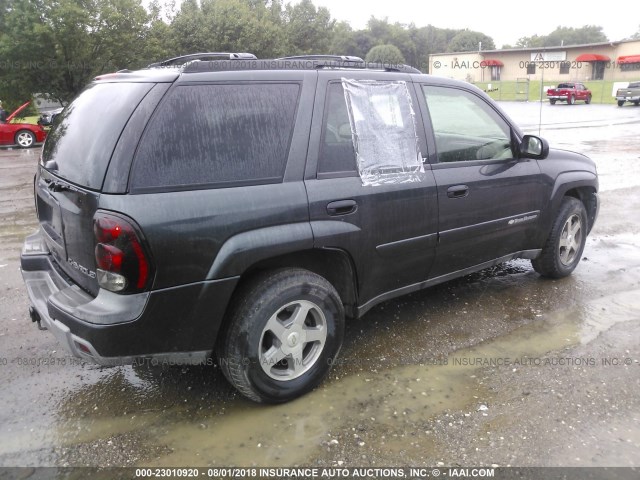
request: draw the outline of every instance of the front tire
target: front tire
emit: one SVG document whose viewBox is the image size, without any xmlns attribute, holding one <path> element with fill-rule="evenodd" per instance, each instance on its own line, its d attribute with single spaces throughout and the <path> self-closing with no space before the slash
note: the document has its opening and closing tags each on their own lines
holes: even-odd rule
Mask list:
<svg viewBox="0 0 640 480">
<path fill-rule="evenodd" d="M 31 131 L 25 130 L 21 130 L 16 133 L 14 140 L 15 144 L 20 148 L 27 148 L 31 147 L 35 144 L 36 140 L 35 135 Z"/>
<path fill-rule="evenodd" d="M 261 274 L 243 287 L 236 298 L 226 331 L 221 334 L 216 350 L 219 364 L 225 376 L 244 396 L 261 403 L 283 403 L 309 392 L 319 384 L 329 371 L 340 349 L 344 334 L 344 309 L 337 291 L 326 279 L 307 270 L 289 268 Z"/>
<path fill-rule="evenodd" d="M 531 261 L 534 270 L 544 277 L 557 279 L 570 275 L 579 263 L 585 246 L 588 227 L 587 213 L 582 202 L 572 197 L 565 197 L 562 201 L 558 214 L 554 222 L 549 236 L 539 257 Z"/>
<path fill-rule="evenodd" d="M 589 95 L 585 100 L 585 102 L 586 104 L 590 104 L 592 99 L 593 98 Z"/>
</svg>

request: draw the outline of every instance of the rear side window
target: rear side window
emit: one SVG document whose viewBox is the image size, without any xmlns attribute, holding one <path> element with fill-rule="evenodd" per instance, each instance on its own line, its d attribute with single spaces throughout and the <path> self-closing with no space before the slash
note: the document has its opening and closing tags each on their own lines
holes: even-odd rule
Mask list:
<svg viewBox="0 0 640 480">
<path fill-rule="evenodd" d="M 132 191 L 140 191 L 162 189 L 185 189 L 225 187 L 259 183 L 263 184 L 282 182 L 294 123 L 299 91 L 299 84 L 248 84 L 179 85 L 172 90 L 154 115 L 143 137 L 134 161 L 132 180 Z"/>
<path fill-rule="evenodd" d="M 318 172 L 319 178 L 331 177 L 331 174 L 350 174 L 357 175 L 356 157 L 353 145 L 349 116 L 342 83 L 331 83 L 329 85 L 325 110 L 322 137 L 318 165 Z"/>
<path fill-rule="evenodd" d="M 110 159 L 117 141 L 126 123 L 138 104 L 154 85 L 147 83 L 105 83 L 91 85 L 86 89 L 57 117 L 55 126 L 48 135 L 43 151 L 43 162 L 55 161 L 57 165 L 56 174 L 73 183 L 96 190 L 101 188 Z"/>
</svg>

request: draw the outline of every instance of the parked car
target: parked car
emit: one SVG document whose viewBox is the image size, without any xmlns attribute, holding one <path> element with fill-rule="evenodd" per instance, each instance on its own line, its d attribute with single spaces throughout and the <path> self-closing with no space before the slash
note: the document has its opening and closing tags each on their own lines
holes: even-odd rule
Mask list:
<svg viewBox="0 0 640 480">
<path fill-rule="evenodd" d="M 51 126 L 58 114 L 62 112 L 63 108 L 58 108 L 53 110 L 47 111 L 42 113 L 38 120 L 38 124 L 44 126 Z"/>
<path fill-rule="evenodd" d="M 632 102 L 636 106 L 640 105 L 640 81 L 636 82 L 630 82 L 628 86 L 625 88 L 618 89 L 616 93 L 616 98 L 618 106 L 621 107 L 623 106 L 625 102 Z"/>
<path fill-rule="evenodd" d="M 18 116 L 31 102 L 26 102 L 10 114 L 7 118 L 6 123 L 0 123 L 0 145 L 15 145 L 20 148 L 28 148 L 33 146 L 37 143 L 44 142 L 46 135 L 45 130 L 39 125 L 23 123 L 12 123 L 12 120 Z"/>
<path fill-rule="evenodd" d="M 561 83 L 555 88 L 550 89 L 546 92 L 551 105 L 553 105 L 558 101 L 567 102 L 568 105 L 573 105 L 578 100 L 583 101 L 587 104 L 591 103 L 592 95 L 591 90 L 588 90 L 584 84 L 575 82 L 569 83 Z"/>
<path fill-rule="evenodd" d="M 244 395 L 258 402 L 279 403 L 298 397 L 318 385 L 336 359 L 343 340 L 345 317 L 359 318 L 378 303 L 517 258 L 531 259 L 534 270 L 551 279 L 567 276 L 576 268 L 598 212 L 598 179 L 594 162 L 583 155 L 550 148 L 545 139 L 524 134 L 486 94 L 467 83 L 422 74 L 411 67 L 374 65 L 352 57 L 311 56 L 259 61 L 226 54 L 223 60 L 188 62 L 180 68 L 155 68 L 100 76 L 65 109 L 49 134 L 35 178 L 35 194 L 40 230 L 26 239 L 21 258 L 22 273 L 31 302 L 31 319 L 49 330 L 72 355 L 103 365 L 116 365 L 142 358 L 162 362 L 202 362 L 214 355 L 228 380 Z"/>
</svg>

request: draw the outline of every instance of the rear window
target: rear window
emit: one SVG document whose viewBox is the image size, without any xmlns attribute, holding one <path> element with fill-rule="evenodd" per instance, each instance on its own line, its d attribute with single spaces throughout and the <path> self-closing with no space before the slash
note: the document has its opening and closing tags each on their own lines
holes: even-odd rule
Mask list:
<svg viewBox="0 0 640 480">
<path fill-rule="evenodd" d="M 57 165 L 56 174 L 73 183 L 95 190 L 100 190 L 115 145 L 126 123 L 140 101 L 154 85 L 149 83 L 106 83 L 89 85 L 56 119 L 56 124 L 48 136 L 43 151 L 43 162 L 55 161 Z"/>
<path fill-rule="evenodd" d="M 178 86 L 169 93 L 152 119 L 141 141 L 134 162 L 132 181 L 132 191 L 171 190 L 227 187 L 251 184 L 279 183 L 283 179 L 294 122 L 299 92 L 299 84 L 248 83 L 244 84 L 207 84 Z"/>
</svg>

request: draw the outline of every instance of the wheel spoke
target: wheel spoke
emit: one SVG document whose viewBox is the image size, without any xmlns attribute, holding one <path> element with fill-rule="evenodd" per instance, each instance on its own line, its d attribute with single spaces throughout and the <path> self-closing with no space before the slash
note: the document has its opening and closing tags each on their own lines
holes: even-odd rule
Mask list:
<svg viewBox="0 0 640 480">
<path fill-rule="evenodd" d="M 285 343 L 287 332 L 287 328 L 281 323 L 277 317 L 277 313 L 270 318 L 265 327 L 265 331 L 271 331 L 274 336 L 282 343 Z"/>
<path fill-rule="evenodd" d="M 562 235 L 559 241 L 559 247 L 560 249 L 567 248 L 569 245 L 569 241 L 567 237 Z"/>
<path fill-rule="evenodd" d="M 578 236 L 580 232 L 581 228 L 581 222 L 578 220 L 570 226 L 569 230 L 571 235 L 574 237 Z"/>
<path fill-rule="evenodd" d="M 310 305 L 305 303 L 301 305 L 297 305 L 293 314 L 291 318 L 293 325 L 303 326 L 305 323 L 308 314 L 311 307 Z"/>
<path fill-rule="evenodd" d="M 305 335 L 306 333 L 306 338 L 305 343 L 319 342 L 323 342 L 326 338 L 326 332 L 324 328 L 320 327 L 321 328 L 315 327 L 317 328 L 312 328 L 304 329 Z"/>
<path fill-rule="evenodd" d="M 302 349 L 299 349 L 293 353 L 289 358 L 288 356 L 288 361 L 289 369 L 292 370 L 294 375 L 296 375 L 304 368 L 303 362 Z"/>
<path fill-rule="evenodd" d="M 274 366 L 282 360 L 287 356 L 281 349 L 274 346 L 272 346 L 268 351 L 263 354 L 263 359 L 268 369 Z"/>
</svg>

